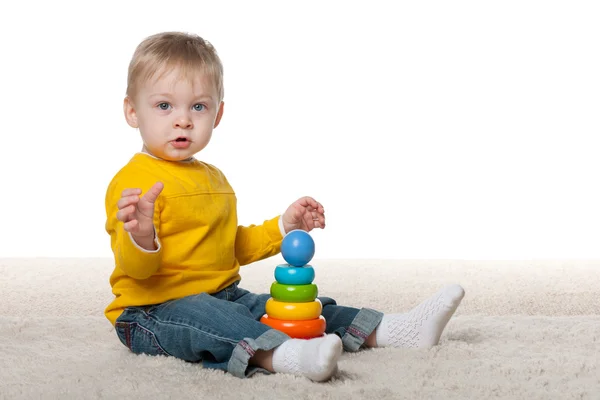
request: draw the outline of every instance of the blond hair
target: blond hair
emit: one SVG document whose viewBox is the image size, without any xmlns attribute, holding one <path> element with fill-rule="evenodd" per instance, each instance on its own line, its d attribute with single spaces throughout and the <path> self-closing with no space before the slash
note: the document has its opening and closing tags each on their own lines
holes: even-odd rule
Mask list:
<svg viewBox="0 0 600 400">
<path fill-rule="evenodd" d="M 179 32 L 163 32 L 147 37 L 137 46 L 129 65 L 126 94 L 130 97 L 134 96 L 140 86 L 152 78 L 159 72 L 163 74 L 172 68 L 179 67 L 182 77 L 190 78 L 199 72 L 206 73 L 213 81 L 218 94 L 219 102 L 223 100 L 224 95 L 223 78 L 223 66 L 215 48 L 206 40 L 197 35 Z"/>
</svg>

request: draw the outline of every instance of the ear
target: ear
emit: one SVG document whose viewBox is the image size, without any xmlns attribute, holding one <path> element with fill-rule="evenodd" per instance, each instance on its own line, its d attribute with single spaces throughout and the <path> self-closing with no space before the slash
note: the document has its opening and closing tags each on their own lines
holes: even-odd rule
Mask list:
<svg viewBox="0 0 600 400">
<path fill-rule="evenodd" d="M 135 110 L 135 108 L 133 102 L 130 97 L 126 96 L 124 100 L 123 109 L 126 121 L 133 128 L 138 128 L 137 114 Z"/>
<path fill-rule="evenodd" d="M 223 100 L 220 104 L 219 109 L 217 115 L 215 119 L 214 127 L 212 128 L 216 128 L 219 124 L 221 120 L 223 114 L 224 108 L 224 103 Z"/>
</svg>

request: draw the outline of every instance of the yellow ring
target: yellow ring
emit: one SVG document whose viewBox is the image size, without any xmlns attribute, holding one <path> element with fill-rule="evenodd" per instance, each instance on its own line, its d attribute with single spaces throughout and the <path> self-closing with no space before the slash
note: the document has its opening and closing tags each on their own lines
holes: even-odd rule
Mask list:
<svg viewBox="0 0 600 400">
<path fill-rule="evenodd" d="M 272 298 L 269 298 L 266 303 L 266 314 L 272 318 L 284 320 L 308 320 L 317 318 L 321 315 L 322 309 L 322 303 L 317 299 L 311 302 L 295 303 L 277 301 Z"/>
</svg>

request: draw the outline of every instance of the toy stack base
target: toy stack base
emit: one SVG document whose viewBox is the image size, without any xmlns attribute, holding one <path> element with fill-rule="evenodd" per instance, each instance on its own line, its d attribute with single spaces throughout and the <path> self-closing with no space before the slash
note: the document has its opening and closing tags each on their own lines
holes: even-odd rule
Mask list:
<svg viewBox="0 0 600 400">
<path fill-rule="evenodd" d="M 326 321 L 323 316 L 319 316 L 319 318 L 311 320 L 295 320 L 297 321 L 275 319 L 266 314 L 264 314 L 260 321 L 274 329 L 278 330 L 286 334 L 292 338 L 303 339 L 307 339 L 324 336 L 326 325 Z"/>
<path fill-rule="evenodd" d="M 317 299 L 318 289 L 312 282 L 315 276 L 313 267 L 309 265 L 298 267 L 287 264 L 277 265 L 275 272 L 276 281 L 272 283 L 270 293 L 272 297 L 267 300 L 265 307 L 266 312 L 261 318 L 260 322 L 285 333 L 292 338 L 307 339 L 323 336 L 326 328 L 326 319 L 321 315 L 322 309 L 322 303 Z"/>
<path fill-rule="evenodd" d="M 270 290 L 271 297 L 267 301 L 265 305 L 265 314 L 261 317 L 260 322 L 284 333 L 292 338 L 301 339 L 309 339 L 325 335 L 326 321 L 322 314 L 322 304 L 318 298 L 318 288 L 313 282 L 315 275 L 313 267 L 308 264 L 314 253 L 314 243 L 311 237 L 304 231 L 296 230 L 288 233 L 282 243 L 282 255 L 288 263 L 279 265 L 275 268 L 275 280 L 272 284 Z"/>
</svg>

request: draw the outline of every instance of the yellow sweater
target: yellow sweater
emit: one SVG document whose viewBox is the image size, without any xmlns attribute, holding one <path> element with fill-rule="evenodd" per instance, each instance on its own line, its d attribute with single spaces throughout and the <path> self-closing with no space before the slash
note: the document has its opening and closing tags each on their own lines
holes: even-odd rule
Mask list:
<svg viewBox="0 0 600 400">
<path fill-rule="evenodd" d="M 114 256 L 115 267 L 110 277 L 110 282 L 115 298 L 104 311 L 112 325 L 126 307 L 158 304 L 166 301 L 204 292 L 211 293 L 219 291 L 240 279 L 239 271 L 240 265 L 245 265 L 278 254 L 282 238 L 278 217 L 265 221 L 262 225 L 238 226 L 235 193 L 222 172 L 213 166 L 194 159 L 181 162 L 164 161 L 143 153 L 137 153 L 113 178 L 107 189 L 105 203 L 107 219 L 105 228 L 111 238 L 111 245 Z M 116 218 L 117 204 L 123 190 L 127 188 L 142 188 L 142 196 L 157 181 L 164 182 L 164 188 L 155 204 L 154 223 L 156 231 L 158 250 L 148 251 L 138 246 Z"/>
</svg>

